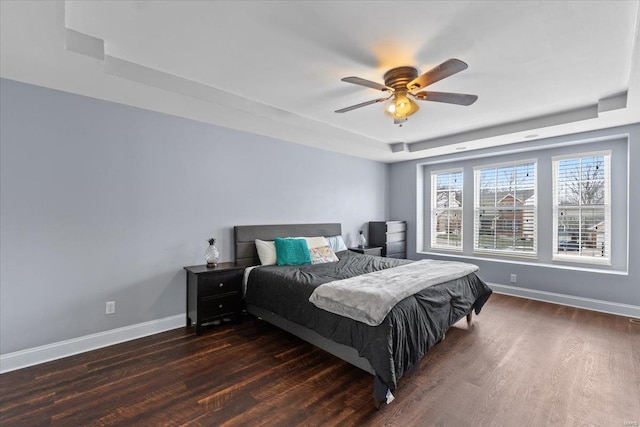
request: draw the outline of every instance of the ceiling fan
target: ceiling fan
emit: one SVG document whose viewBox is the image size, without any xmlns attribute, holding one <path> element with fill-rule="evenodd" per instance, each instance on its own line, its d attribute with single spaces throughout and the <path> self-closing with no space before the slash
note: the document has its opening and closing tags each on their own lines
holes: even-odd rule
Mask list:
<svg viewBox="0 0 640 427">
<path fill-rule="evenodd" d="M 344 77 L 341 81 L 368 87 L 389 93 L 390 96 L 369 101 L 343 108 L 335 111 L 337 113 L 344 113 L 359 108 L 381 102 L 390 101 L 385 105 L 384 113 L 394 119 L 394 124 L 401 125 L 411 115 L 419 110 L 419 106 L 412 98 L 423 101 L 433 101 L 467 106 L 472 104 L 479 98 L 475 95 L 445 92 L 423 91 L 416 92 L 436 82 L 468 68 L 467 64 L 460 60 L 452 58 L 431 69 L 418 77 L 418 69 L 410 66 L 402 66 L 391 69 L 384 74 L 384 84 L 379 83 L 357 77 Z"/>
</svg>

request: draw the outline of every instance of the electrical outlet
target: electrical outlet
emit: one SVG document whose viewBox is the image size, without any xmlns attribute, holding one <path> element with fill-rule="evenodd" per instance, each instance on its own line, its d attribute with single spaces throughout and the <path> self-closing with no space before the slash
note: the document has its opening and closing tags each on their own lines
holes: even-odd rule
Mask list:
<svg viewBox="0 0 640 427">
<path fill-rule="evenodd" d="M 115 301 L 109 301 L 107 302 L 106 303 L 106 309 L 105 313 L 108 315 L 109 314 L 114 314 L 115 312 Z"/>
<path fill-rule="evenodd" d="M 511 274 L 510 277 L 510 282 L 513 283 L 517 283 L 517 275 L 515 274 Z"/>
</svg>

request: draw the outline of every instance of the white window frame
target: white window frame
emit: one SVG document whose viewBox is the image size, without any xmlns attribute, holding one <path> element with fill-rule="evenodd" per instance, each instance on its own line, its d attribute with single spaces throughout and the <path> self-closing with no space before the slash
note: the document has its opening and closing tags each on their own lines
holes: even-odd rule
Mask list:
<svg viewBox="0 0 640 427">
<path fill-rule="evenodd" d="M 473 250 L 474 254 L 490 254 L 513 257 L 522 257 L 530 259 L 537 259 L 538 255 L 538 171 L 538 158 L 527 159 L 483 165 L 474 167 L 474 223 Z M 480 220 L 479 215 L 480 209 L 487 209 L 480 206 L 480 178 L 482 170 L 509 167 L 516 167 L 525 164 L 533 164 L 534 177 L 533 214 L 533 243 L 531 251 L 520 251 L 513 249 L 491 249 L 479 247 Z"/>
<path fill-rule="evenodd" d="M 440 170 L 431 172 L 431 182 L 430 231 L 430 246 L 434 249 L 439 249 L 457 252 L 463 252 L 464 220 L 463 222 L 464 206 L 464 172 L 463 168 Z M 437 204 L 437 178 L 439 175 L 450 174 L 454 173 L 461 173 L 461 190 L 463 200 L 460 207 L 456 208 L 448 208 L 448 210 L 456 210 L 459 212 L 460 222 L 460 245 L 457 246 L 438 244 L 437 240 L 436 229 L 437 213 L 438 209 Z"/>
<path fill-rule="evenodd" d="M 552 157 L 552 167 L 553 217 L 552 261 L 605 265 L 611 265 L 611 158 L 612 150 L 602 150 L 591 152 L 575 153 Z M 587 157 L 597 157 L 599 156 L 604 157 L 604 177 L 605 181 L 604 186 L 605 192 L 604 196 L 605 234 L 605 249 L 606 257 L 595 257 L 570 255 L 564 254 L 558 251 L 559 237 L 559 210 L 561 209 L 558 203 L 558 170 L 560 161 L 570 159 L 581 159 Z"/>
</svg>

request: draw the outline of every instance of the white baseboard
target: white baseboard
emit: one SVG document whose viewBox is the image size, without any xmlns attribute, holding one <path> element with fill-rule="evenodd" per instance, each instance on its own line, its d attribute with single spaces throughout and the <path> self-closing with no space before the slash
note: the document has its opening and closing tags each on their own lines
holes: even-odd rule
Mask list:
<svg viewBox="0 0 640 427">
<path fill-rule="evenodd" d="M 617 303 L 569 295 L 517 287 L 492 283 L 487 283 L 496 293 L 536 300 L 585 309 L 634 318 L 640 318 L 640 306 Z"/>
<path fill-rule="evenodd" d="M 0 355 L 0 374 L 81 353 L 123 342 L 151 335 L 185 326 L 185 314 L 177 315 L 93 334 L 32 348 Z"/>
</svg>

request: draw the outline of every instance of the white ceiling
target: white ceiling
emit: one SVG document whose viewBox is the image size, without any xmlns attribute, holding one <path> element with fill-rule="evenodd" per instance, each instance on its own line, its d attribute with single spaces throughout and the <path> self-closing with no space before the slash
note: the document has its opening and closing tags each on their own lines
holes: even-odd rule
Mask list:
<svg viewBox="0 0 640 427">
<path fill-rule="evenodd" d="M 2 77 L 193 119 L 376 160 L 393 162 L 528 140 L 640 122 L 640 38 L 638 31 L 639 1 L 515 1 L 429 2 L 337 1 L 328 2 L 214 1 L 1 1 L 0 73 Z M 424 72 L 451 57 L 468 62 L 469 69 L 429 86 L 430 90 L 478 94 L 478 102 L 468 107 L 421 101 L 421 109 L 400 128 L 382 113 L 382 103 L 341 114 L 333 113 L 337 109 L 380 97 L 381 92 L 339 81 L 344 76 L 357 76 L 380 82 L 385 71 L 393 66 L 414 65 Z"/>
</svg>

